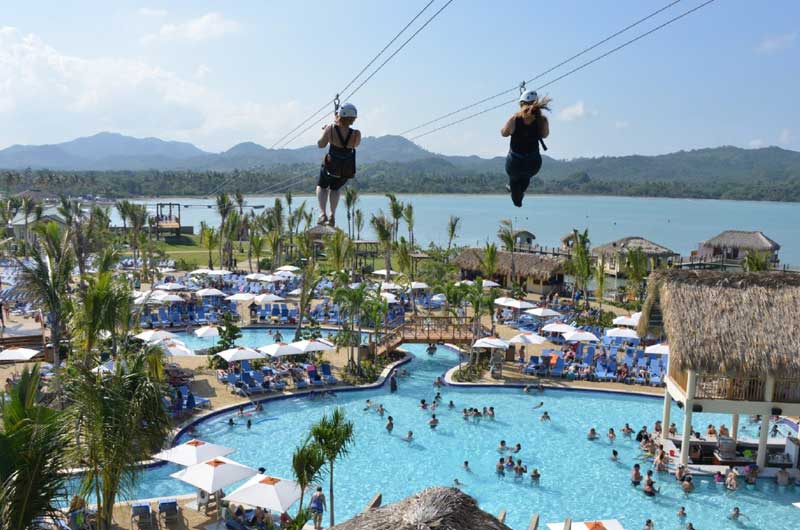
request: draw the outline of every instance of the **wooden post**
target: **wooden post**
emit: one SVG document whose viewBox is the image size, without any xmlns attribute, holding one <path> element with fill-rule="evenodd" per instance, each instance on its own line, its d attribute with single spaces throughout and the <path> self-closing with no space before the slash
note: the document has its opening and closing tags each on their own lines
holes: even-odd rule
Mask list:
<svg viewBox="0 0 800 530">
<path fill-rule="evenodd" d="M 506 510 L 504 509 L 499 512 L 497 519 L 502 523 L 504 523 L 506 518 Z"/>
<path fill-rule="evenodd" d="M 532 517 L 529 525 L 528 530 L 538 530 L 539 519 L 539 515 L 535 513 Z"/>
<path fill-rule="evenodd" d="M 695 370 L 689 369 L 687 378 L 686 400 L 684 406 L 684 418 L 682 436 L 682 442 L 680 456 L 680 463 L 687 466 L 689 458 L 689 444 L 692 428 L 692 410 L 696 386 L 696 374 Z"/>
</svg>

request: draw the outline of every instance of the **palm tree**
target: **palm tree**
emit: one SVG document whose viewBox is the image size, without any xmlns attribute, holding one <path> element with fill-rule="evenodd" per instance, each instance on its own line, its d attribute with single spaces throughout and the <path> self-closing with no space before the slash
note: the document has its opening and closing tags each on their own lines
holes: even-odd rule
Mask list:
<svg viewBox="0 0 800 530">
<path fill-rule="evenodd" d="M 629 295 L 633 296 L 637 301 L 641 301 L 644 289 L 643 284 L 647 274 L 648 260 L 642 250 L 637 248 L 628 250 L 624 267 L 624 272 L 627 280 L 626 285 Z"/>
<path fill-rule="evenodd" d="M 413 204 L 410 202 L 405 205 L 403 212 L 403 218 L 407 226 L 408 232 L 409 242 L 413 250 L 415 245 L 414 232 L 414 227 L 415 223 L 414 214 Z"/>
<path fill-rule="evenodd" d="M 140 235 L 148 221 L 146 206 L 144 205 L 131 204 L 129 220 L 130 218 L 132 232 L 131 235 L 131 240 L 134 263 L 135 268 L 138 257 L 138 251 L 140 247 Z M 143 263 L 142 267 L 143 269 L 147 266 Z"/>
<path fill-rule="evenodd" d="M 459 217 L 450 215 L 448 222 L 447 233 L 448 237 L 447 252 L 447 259 L 449 262 L 450 253 L 452 246 L 452 241 L 456 238 L 458 226 L 460 221 Z"/>
<path fill-rule="evenodd" d="M 201 221 L 200 228 L 200 239 L 201 245 L 205 246 L 208 251 L 208 268 L 213 270 L 213 249 L 219 245 L 219 234 L 217 230 L 209 226 L 203 221 Z"/>
<path fill-rule="evenodd" d="M 377 354 L 376 348 L 381 336 L 382 329 L 388 312 L 388 303 L 386 299 L 382 297 L 379 290 L 368 290 L 366 299 L 363 306 L 362 315 L 367 322 L 371 323 L 372 326 L 369 332 L 369 342 L 371 346 L 371 353 L 373 357 Z M 358 324 L 361 326 L 361 319 Z"/>
<path fill-rule="evenodd" d="M 604 259 L 601 257 L 595 265 L 593 270 L 595 297 L 599 305 L 599 320 L 602 319 L 602 309 L 605 292 L 606 276 Z"/>
<path fill-rule="evenodd" d="M 224 247 L 225 267 L 232 268 L 234 264 L 234 259 L 233 255 L 234 251 L 234 242 L 238 236 L 241 225 L 241 218 L 236 210 L 229 212 L 226 221 L 227 222 L 223 225 L 224 229 L 222 240 L 224 243 Z"/>
<path fill-rule="evenodd" d="M 509 219 L 501 220 L 500 227 L 498 231 L 498 236 L 503 246 L 504 250 L 510 253 L 511 257 L 511 283 L 515 282 L 517 278 L 515 262 L 515 232 L 512 221 Z"/>
<path fill-rule="evenodd" d="M 280 266 L 281 244 L 281 234 L 276 230 L 272 230 L 265 237 L 267 247 L 270 248 L 272 265 L 273 270 Z"/>
<path fill-rule="evenodd" d="M 351 186 L 346 186 L 344 197 L 347 215 L 348 227 L 348 236 L 352 239 L 355 233 L 355 227 L 353 221 L 353 215 L 358 199 L 358 190 Z"/>
<path fill-rule="evenodd" d="M 392 240 L 395 244 L 397 241 L 400 221 L 403 217 L 404 211 L 404 206 L 402 202 L 398 200 L 393 193 L 385 193 L 390 202 L 389 208 L 392 219 Z"/>
<path fill-rule="evenodd" d="M 31 368 L 25 368 L 18 383 L 12 387 L 7 397 L 0 399 L 0 530 L 24 530 L 40 528 L 35 519 L 44 516 L 55 516 L 60 513 L 56 501 L 64 495 L 64 485 L 66 476 L 63 472 L 66 467 L 64 448 L 67 443 L 67 425 L 62 420 L 62 414 L 54 409 L 39 404 L 41 397 L 37 391 L 41 384 L 38 363 Z"/>
<path fill-rule="evenodd" d="M 486 278 L 490 280 L 495 276 L 498 265 L 498 255 L 497 246 L 493 243 L 486 243 L 483 254 L 479 259 L 481 272 L 484 276 Z"/>
<path fill-rule="evenodd" d="M 30 244 L 29 223 L 29 219 L 35 210 L 37 205 L 37 201 L 29 196 L 23 196 L 21 204 L 21 208 L 24 218 L 24 229 L 25 255 L 28 256 L 28 245 Z"/>
<path fill-rule="evenodd" d="M 770 261 L 771 257 L 769 252 L 761 252 L 752 250 L 747 252 L 742 264 L 744 270 L 748 272 L 759 272 L 768 271 L 770 268 Z"/>
<path fill-rule="evenodd" d="M 305 491 L 319 478 L 322 469 L 325 464 L 325 457 L 322 453 L 317 445 L 308 439 L 302 446 L 296 447 L 292 457 L 292 467 L 296 482 L 298 483 L 301 493 L 299 501 L 299 510 L 303 511 L 303 502 Z M 297 513 L 299 518 L 300 512 Z"/>
<path fill-rule="evenodd" d="M 364 226 L 364 215 L 362 209 L 356 209 L 354 213 L 354 230 L 356 240 L 361 239 L 361 232 Z"/>
<path fill-rule="evenodd" d="M 348 362 L 348 370 L 355 373 L 355 365 L 354 346 L 360 344 L 361 334 L 361 323 L 364 310 L 364 305 L 368 297 L 368 292 L 366 283 L 362 283 L 357 287 L 352 289 L 346 285 L 341 286 L 334 290 L 333 296 L 333 300 L 340 308 L 342 313 L 347 319 L 347 323 L 345 327 L 339 335 L 343 335 L 344 341 L 341 345 L 347 345 L 349 349 Z M 358 320 L 359 329 L 357 334 L 355 333 L 356 321 Z"/>
<path fill-rule="evenodd" d="M 325 251 L 328 261 L 332 268 L 335 276 L 341 271 L 343 271 L 353 251 L 353 244 L 350 238 L 341 230 L 336 230 L 335 233 L 325 238 Z"/>
<path fill-rule="evenodd" d="M 472 327 L 473 335 L 473 340 L 478 340 L 482 335 L 482 325 L 481 320 L 483 316 L 492 314 L 493 300 L 491 296 L 484 292 L 483 287 L 483 282 L 481 278 L 477 278 L 473 286 L 467 286 L 465 299 L 472 305 L 473 315 Z M 470 364 L 475 364 L 478 358 L 471 354 L 470 360 Z"/>
<path fill-rule="evenodd" d="M 22 273 L 22 280 L 19 285 L 33 298 L 41 300 L 51 324 L 51 338 L 53 345 L 54 365 L 59 366 L 61 341 L 66 331 L 64 325 L 71 310 L 71 301 L 68 295 L 71 278 L 75 260 L 70 241 L 71 237 L 69 229 L 61 230 L 58 224 L 52 221 L 47 223 L 35 225 L 32 229 L 37 238 L 38 246 L 34 246 L 30 261 L 18 261 Z"/>
<path fill-rule="evenodd" d="M 371 224 L 379 241 L 380 245 L 384 252 L 385 268 L 387 272 L 387 278 L 389 278 L 389 274 L 391 270 L 392 233 L 392 223 L 388 220 L 383 211 L 379 211 L 377 215 L 373 214 L 371 218 Z"/>
<path fill-rule="evenodd" d="M 225 233 L 226 222 L 233 209 L 233 205 L 229 196 L 228 193 L 222 193 L 217 196 L 216 200 L 217 212 L 220 217 L 220 224 L 218 231 L 220 237 L 219 246 L 219 262 L 222 267 L 223 261 L 223 251 L 224 253 L 226 243 L 225 239 L 226 231 Z"/>
<path fill-rule="evenodd" d="M 593 270 L 588 229 L 581 233 L 573 228 L 573 241 L 572 252 L 566 268 L 568 273 L 574 277 L 574 292 L 580 290 L 583 294 L 587 308 L 588 306 L 588 286 L 593 274 Z"/>
<path fill-rule="evenodd" d="M 263 256 L 265 239 L 261 234 L 254 230 L 252 230 L 250 234 L 248 253 L 248 261 L 250 261 L 250 256 L 255 256 L 257 263 L 257 272 L 261 272 L 261 257 Z M 252 273 L 252 264 L 250 264 L 250 270 Z"/>
<path fill-rule="evenodd" d="M 337 459 L 347 454 L 354 440 L 354 426 L 352 422 L 346 420 L 344 410 L 338 407 L 333 410 L 330 416 L 324 414 L 320 421 L 311 427 L 311 437 L 319 448 L 326 460 L 329 480 L 330 526 L 334 526 L 335 522 L 334 499 L 334 464 Z"/>
<path fill-rule="evenodd" d="M 312 257 L 307 260 L 302 272 L 300 287 L 300 294 L 298 302 L 298 314 L 297 323 L 294 340 L 297 341 L 301 339 L 302 324 L 314 296 L 314 292 L 321 279 L 317 267 L 316 260 Z"/>
<path fill-rule="evenodd" d="M 403 274 L 406 280 L 407 287 L 409 291 L 412 304 L 412 310 L 415 316 L 417 312 L 416 305 L 416 298 L 411 287 L 412 284 L 415 278 L 413 267 L 412 248 L 410 243 L 405 238 L 401 236 L 399 242 L 396 246 L 396 254 L 398 267 L 399 271 Z"/>
<path fill-rule="evenodd" d="M 72 448 L 74 463 L 84 468 L 80 489 L 83 496 L 93 492 L 97 498 L 99 529 L 111 529 L 114 504 L 118 493 L 133 486 L 140 468 L 140 461 L 149 459 L 153 451 L 161 447 L 170 429 L 170 418 L 163 404 L 161 387 L 158 382 L 150 378 L 147 371 L 147 356 L 134 353 L 116 364 L 116 370 L 110 374 L 94 374 L 88 366 L 76 366 L 66 387 L 73 404 L 68 410 L 76 442 Z"/>
</svg>

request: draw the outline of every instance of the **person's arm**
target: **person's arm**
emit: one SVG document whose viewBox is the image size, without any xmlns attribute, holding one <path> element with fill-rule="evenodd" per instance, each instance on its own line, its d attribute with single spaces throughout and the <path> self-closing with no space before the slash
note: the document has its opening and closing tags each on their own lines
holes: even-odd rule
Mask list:
<svg viewBox="0 0 800 530">
<path fill-rule="evenodd" d="M 324 128 L 321 138 L 318 141 L 318 147 L 323 148 L 327 146 L 330 141 L 332 129 L 332 125 L 329 125 Z"/>
<path fill-rule="evenodd" d="M 514 133 L 515 129 L 516 114 L 512 115 L 501 129 L 501 137 L 509 137 Z"/>
<path fill-rule="evenodd" d="M 540 128 L 540 135 L 542 139 L 547 138 L 549 135 L 549 121 L 544 115 L 537 119 L 541 119 Z"/>
<path fill-rule="evenodd" d="M 361 141 L 361 134 L 360 130 L 355 130 L 354 128 L 353 133 L 352 148 L 355 148 L 359 146 Z"/>
</svg>

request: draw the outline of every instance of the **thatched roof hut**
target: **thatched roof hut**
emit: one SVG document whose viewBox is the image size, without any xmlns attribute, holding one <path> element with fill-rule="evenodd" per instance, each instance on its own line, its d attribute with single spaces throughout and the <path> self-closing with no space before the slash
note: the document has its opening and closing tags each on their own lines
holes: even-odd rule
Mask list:
<svg viewBox="0 0 800 530">
<path fill-rule="evenodd" d="M 774 252 L 780 250 L 780 245 L 760 231 L 727 230 L 701 243 L 701 247 L 704 246 L 710 248 L 722 248 L 758 251 L 765 252 Z"/>
<path fill-rule="evenodd" d="M 428 489 L 395 503 L 360 514 L 346 522 L 333 526 L 330 530 L 508 530 L 512 530 L 493 516 L 481 510 L 474 499 L 456 488 L 435 487 Z"/>
<path fill-rule="evenodd" d="M 642 336 L 655 327 L 662 327 L 667 336 L 670 347 L 670 364 L 675 363 L 682 370 L 693 369 L 706 374 L 795 377 L 800 376 L 800 275 L 783 273 L 740 273 L 693 270 L 672 270 L 654 273 L 650 277 L 647 297 L 639 329 Z"/>
<path fill-rule="evenodd" d="M 327 237 L 332 235 L 336 233 L 337 229 L 326 225 L 316 225 L 305 232 L 309 234 L 314 241 L 320 241 Z"/>
<path fill-rule="evenodd" d="M 514 264 L 517 273 L 520 277 L 533 279 L 539 281 L 546 281 L 555 275 L 563 273 L 565 262 L 564 258 L 519 252 L 513 254 Z M 481 262 L 484 258 L 483 249 L 471 248 L 463 251 L 451 262 L 464 271 L 481 271 Z M 506 276 L 512 273 L 512 253 L 505 251 L 498 251 L 498 260 L 497 273 Z"/>
<path fill-rule="evenodd" d="M 630 236 L 596 247 L 592 251 L 594 254 L 602 256 L 609 256 L 626 253 L 630 250 L 639 250 L 649 257 L 667 257 L 676 256 L 679 254 L 664 246 L 651 241 L 639 236 Z"/>
</svg>

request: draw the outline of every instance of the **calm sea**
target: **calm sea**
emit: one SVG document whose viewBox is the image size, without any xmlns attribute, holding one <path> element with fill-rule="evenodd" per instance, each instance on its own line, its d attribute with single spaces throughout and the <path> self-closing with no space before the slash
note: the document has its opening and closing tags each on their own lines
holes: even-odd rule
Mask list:
<svg viewBox="0 0 800 530">
<path fill-rule="evenodd" d="M 800 203 L 784 203 L 680 199 L 535 195 L 527 196 L 523 208 L 514 208 L 509 197 L 504 195 L 398 195 L 399 200 L 414 204 L 416 241 L 426 246 L 428 242 L 445 243 L 448 219 L 451 215 L 461 218 L 456 243 L 462 245 L 482 245 L 487 241 L 496 240 L 496 233 L 501 219 L 511 219 L 516 227 L 534 232 L 539 244 L 548 247 L 557 246 L 561 237 L 574 228 L 588 228 L 592 245 L 599 245 L 622 237 L 635 235 L 644 237 L 686 255 L 701 242 L 727 229 L 760 230 L 781 245 L 780 257 L 783 263 L 800 266 Z M 170 201 L 182 204 L 182 224 L 198 227 L 202 220 L 215 226 L 218 222 L 213 199 L 177 198 Z M 371 237 L 368 221 L 370 214 L 382 209 L 388 214 L 388 201 L 383 195 L 363 195 L 358 206 L 366 212 L 366 226 L 362 239 Z M 272 205 L 274 197 L 255 196 L 247 198 L 247 205 Z M 305 201 L 317 211 L 316 197 L 297 195 L 292 203 L 296 206 Z M 347 225 L 343 200 L 336 219 L 340 227 Z M 157 200 L 141 200 L 154 209 Z M 401 233 L 405 235 L 405 225 L 401 224 Z"/>
</svg>

